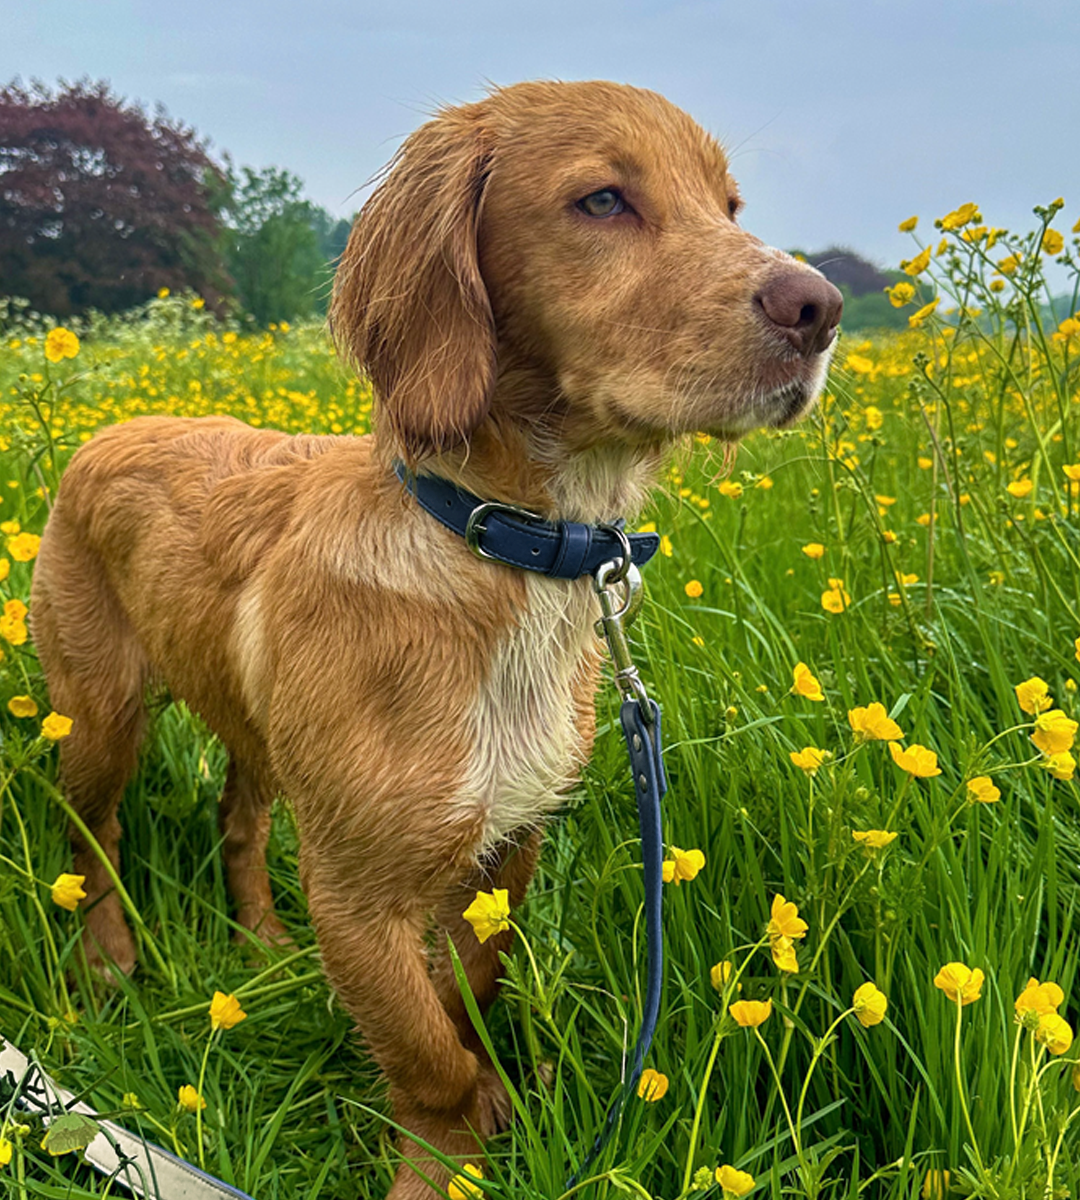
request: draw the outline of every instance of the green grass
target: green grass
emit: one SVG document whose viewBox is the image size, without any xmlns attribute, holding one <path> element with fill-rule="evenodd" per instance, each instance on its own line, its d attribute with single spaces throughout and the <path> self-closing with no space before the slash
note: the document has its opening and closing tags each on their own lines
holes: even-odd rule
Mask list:
<svg viewBox="0 0 1080 1200">
<path fill-rule="evenodd" d="M 706 853 L 698 878 L 665 890 L 666 982 L 662 1018 L 648 1063 L 671 1080 L 660 1102 L 632 1101 L 582 1196 L 680 1196 L 699 1170 L 728 1163 L 755 1176 L 758 1195 L 916 1197 L 928 1170 L 948 1170 L 955 1195 L 1037 1198 L 1080 1188 L 1075 1051 L 1048 1057 L 1014 1021 L 1013 1002 L 1031 975 L 1064 988 L 1063 1016 L 1074 1021 L 1080 860 L 1079 789 L 1044 770 L 1013 686 L 1037 674 L 1059 706 L 1075 718 L 1080 626 L 1080 517 L 1063 468 L 1080 460 L 1079 346 L 1041 328 L 1040 230 L 986 248 L 959 238 L 934 267 L 943 293 L 982 310 L 887 341 L 840 345 L 829 401 L 796 433 L 749 439 L 736 465 L 742 496 L 721 495 L 714 447 L 685 450 L 647 516 L 672 542 L 647 570 L 648 601 L 632 638 L 644 679 L 663 707 L 669 784 L 664 821 L 667 842 Z M 52 905 L 47 885 L 71 864 L 55 789 L 54 751 L 36 737 L 38 721 L 10 716 L 7 699 L 28 692 L 48 711 L 31 646 L 7 646 L 0 679 L 4 743 L 0 827 L 0 1030 L 103 1111 L 119 1112 L 125 1092 L 139 1097 L 119 1118 L 262 1199 L 383 1196 L 396 1165 L 383 1090 L 340 1006 L 322 979 L 297 877 L 295 832 L 286 803 L 276 806 L 270 860 L 274 890 L 297 951 L 255 954 L 234 945 L 213 809 L 225 766 L 220 747 L 183 708 L 161 707 L 124 805 L 124 881 L 149 931 L 136 976 L 105 993 L 88 985 L 76 954 L 80 918 Z M 632 1043 L 645 983 L 636 817 L 612 688 L 598 696 L 599 735 L 592 763 L 549 833 L 537 879 L 515 919 L 530 945 L 516 944 L 487 1032 L 515 1094 L 515 1127 L 488 1145 L 488 1195 L 553 1199 L 593 1141 Z M 0 379 L 21 432 L 0 455 L 0 518 L 39 532 L 53 474 L 84 427 L 63 414 L 107 391 L 129 413 L 139 409 L 138 365 L 182 383 L 192 329 L 179 335 L 160 310 L 118 331 L 99 327 L 74 362 L 46 368 L 31 327 L 11 331 Z M 265 391 L 298 377 L 292 420 L 310 429 L 362 419 L 365 405 L 332 370 L 315 330 L 298 330 L 265 346 Z M 0 1175 L 0 1193 L 17 1197 L 101 1197 L 106 1186 L 71 1154 L 54 1160 L 39 1149 L 40 1128 L 19 1136 L 10 1104 L 2 1110 L 15 1155 Z M 847 711 L 880 700 L 913 742 L 936 752 L 941 775 L 911 780 L 881 742 L 854 745 Z M 199 372 L 206 406 L 251 414 L 276 405 L 227 368 L 219 340 Z M 770 958 L 764 930 L 777 892 L 797 903 L 810 929 L 798 946 L 799 974 L 782 976 Z M 743 999 L 773 999 L 774 1012 L 756 1034 L 735 1024 L 709 978 L 713 964 L 733 960 Z M 868 1030 L 847 1014 L 826 1045 L 819 1040 L 867 980 L 889 996 L 886 1022 Z M 983 970 L 982 997 L 960 1011 L 932 981 L 949 961 Z M 249 1018 L 211 1045 L 206 1006 L 214 989 L 239 994 Z M 177 1088 L 196 1082 L 206 1055 L 201 1148 L 193 1116 L 177 1111 Z M 994 259 L 1019 249 L 1027 263 L 1000 296 L 987 288 Z M 789 694 L 799 660 L 822 681 L 824 702 Z M 965 782 L 989 774 L 1002 791 L 998 804 L 968 803 Z M 809 744 L 834 754 L 811 780 L 789 758 Z M 851 832 L 890 829 L 898 839 L 868 858 Z M 831 578 L 842 578 L 851 604 L 835 615 L 820 604 Z M 14 563 L 3 596 L 26 598 L 31 564 Z M 23 411 L 31 391 L 55 446 Z M 806 1086 L 797 1144 L 789 1124 Z M 1034 483 L 1022 499 L 1005 489 L 1020 478 Z M 827 547 L 820 561 L 801 552 L 812 541 Z"/>
</svg>

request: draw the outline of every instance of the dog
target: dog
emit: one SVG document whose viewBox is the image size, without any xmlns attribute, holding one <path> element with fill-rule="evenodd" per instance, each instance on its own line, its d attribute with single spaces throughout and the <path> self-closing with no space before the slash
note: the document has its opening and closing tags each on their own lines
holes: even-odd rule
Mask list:
<svg viewBox="0 0 1080 1200">
<path fill-rule="evenodd" d="M 476 891 L 502 887 L 519 904 L 538 860 L 541 827 L 590 754 L 600 658 L 591 581 L 544 578 L 482 559 L 418 505 L 395 472 L 395 464 L 555 521 L 610 522 L 641 507 L 673 442 L 699 431 L 732 444 L 752 428 L 790 426 L 821 393 L 842 307 L 841 294 L 812 268 L 757 240 L 739 226 L 740 195 L 720 145 L 681 110 L 653 92 L 607 82 L 531 82 L 493 90 L 481 101 L 444 109 L 408 137 L 356 221 L 336 275 L 329 325 L 340 352 L 370 378 L 376 403 L 371 436 L 317 437 L 253 429 L 232 418 L 142 418 L 100 432 L 72 458 L 41 543 L 32 593 L 33 629 L 55 709 L 74 720 L 60 748 L 63 789 L 115 868 L 119 868 L 117 807 L 137 759 L 148 683 L 159 679 L 203 717 L 231 754 L 219 815 L 224 857 L 239 924 L 269 941 L 281 937 L 265 869 L 270 800 L 280 792 L 292 801 L 301 834 L 300 872 L 326 973 L 387 1079 L 396 1122 L 459 1162 L 508 1120 L 508 1098 L 470 1023 L 444 946 L 451 937 L 481 1009 L 493 1002 L 508 931 L 481 944 L 461 915 Z M 77 829 L 72 831 L 75 871 L 86 876 L 83 946 L 93 968 L 132 971 L 136 949 L 106 871 Z M 426 1197 L 448 1174 L 406 1137 L 392 1200 Z"/>
</svg>

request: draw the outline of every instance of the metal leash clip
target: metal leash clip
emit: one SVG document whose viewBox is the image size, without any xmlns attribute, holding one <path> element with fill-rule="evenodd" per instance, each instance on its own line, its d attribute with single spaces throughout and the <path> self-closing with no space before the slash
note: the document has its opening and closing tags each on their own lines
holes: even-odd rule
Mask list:
<svg viewBox="0 0 1080 1200">
<path fill-rule="evenodd" d="M 600 602 L 601 618 L 596 623 L 596 632 L 605 639 L 614 669 L 615 682 L 624 700 L 631 699 L 638 701 L 643 718 L 650 726 L 653 721 L 653 710 L 646 690 L 631 656 L 626 631 L 638 614 L 643 600 L 643 587 L 639 570 L 632 561 L 630 545 L 625 533 L 618 526 L 604 525 L 621 541 L 622 557 L 602 564 L 593 575 L 594 589 Z"/>
</svg>

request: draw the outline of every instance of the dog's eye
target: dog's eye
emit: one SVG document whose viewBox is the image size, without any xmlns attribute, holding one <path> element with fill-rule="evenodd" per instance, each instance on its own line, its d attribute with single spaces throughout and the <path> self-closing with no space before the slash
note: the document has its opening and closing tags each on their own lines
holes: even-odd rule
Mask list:
<svg viewBox="0 0 1080 1200">
<path fill-rule="evenodd" d="M 577 203 L 577 207 L 590 216 L 601 218 L 616 215 L 626 211 L 626 204 L 622 197 L 617 191 L 610 189 L 602 189 L 583 198 Z"/>
<path fill-rule="evenodd" d="M 729 217 L 733 220 L 735 219 L 744 206 L 743 201 L 737 197 L 730 197 L 728 201 Z"/>
</svg>

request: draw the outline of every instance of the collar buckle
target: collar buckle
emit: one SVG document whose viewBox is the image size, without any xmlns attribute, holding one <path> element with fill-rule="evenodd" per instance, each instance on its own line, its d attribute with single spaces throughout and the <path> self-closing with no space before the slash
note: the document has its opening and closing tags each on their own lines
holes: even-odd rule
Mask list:
<svg viewBox="0 0 1080 1200">
<path fill-rule="evenodd" d="M 481 522 L 492 513 L 504 513 L 528 523 L 549 524 L 540 514 L 501 502 L 483 502 L 474 507 L 468 516 L 463 535 L 468 549 L 478 558 L 485 560 L 498 561 L 493 555 L 487 553 L 480 544 L 480 534 L 486 532 L 486 528 Z"/>
</svg>

